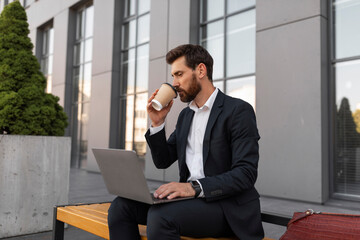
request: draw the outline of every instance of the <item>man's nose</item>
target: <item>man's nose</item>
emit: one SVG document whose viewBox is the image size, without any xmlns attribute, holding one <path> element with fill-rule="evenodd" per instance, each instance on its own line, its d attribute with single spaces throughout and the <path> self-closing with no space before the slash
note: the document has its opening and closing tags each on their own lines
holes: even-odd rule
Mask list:
<svg viewBox="0 0 360 240">
<path fill-rule="evenodd" d="M 175 86 L 175 88 L 179 86 L 179 80 L 178 82 L 177 77 L 174 77 L 173 80 L 173 84 L 172 84 L 174 88 Z"/>
</svg>

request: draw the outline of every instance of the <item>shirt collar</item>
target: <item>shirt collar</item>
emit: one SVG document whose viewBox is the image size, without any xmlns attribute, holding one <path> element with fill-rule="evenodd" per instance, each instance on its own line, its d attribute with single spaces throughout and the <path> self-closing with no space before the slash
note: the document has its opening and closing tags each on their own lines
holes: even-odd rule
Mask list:
<svg viewBox="0 0 360 240">
<path fill-rule="evenodd" d="M 217 89 L 219 88 L 215 88 L 214 92 L 211 95 L 206 102 L 202 107 L 198 108 L 194 101 L 191 101 L 189 104 L 189 108 L 196 112 L 196 111 L 204 109 L 205 107 L 209 109 L 210 111 L 214 103 L 219 90 Z"/>
</svg>

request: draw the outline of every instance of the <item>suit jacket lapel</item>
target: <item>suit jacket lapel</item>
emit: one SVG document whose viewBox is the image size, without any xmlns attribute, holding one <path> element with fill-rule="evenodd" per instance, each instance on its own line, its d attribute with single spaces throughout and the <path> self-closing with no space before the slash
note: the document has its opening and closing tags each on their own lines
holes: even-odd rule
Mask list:
<svg viewBox="0 0 360 240">
<path fill-rule="evenodd" d="M 205 164 L 208 156 L 210 144 L 211 131 L 218 117 L 222 111 L 223 109 L 224 94 L 219 90 L 211 111 L 207 125 L 204 137 L 203 146 L 203 165 L 205 170 Z"/>
</svg>

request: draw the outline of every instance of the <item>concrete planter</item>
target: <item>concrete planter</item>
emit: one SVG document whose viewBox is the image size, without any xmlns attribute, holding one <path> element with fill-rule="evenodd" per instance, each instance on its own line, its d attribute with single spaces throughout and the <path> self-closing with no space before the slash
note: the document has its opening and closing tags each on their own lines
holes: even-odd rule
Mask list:
<svg viewBox="0 0 360 240">
<path fill-rule="evenodd" d="M 68 204 L 70 160 L 71 138 L 67 137 L 24 136 L 19 135 L 0 135 L 0 238 L 52 230 L 53 206 L 59 204 Z"/>
</svg>

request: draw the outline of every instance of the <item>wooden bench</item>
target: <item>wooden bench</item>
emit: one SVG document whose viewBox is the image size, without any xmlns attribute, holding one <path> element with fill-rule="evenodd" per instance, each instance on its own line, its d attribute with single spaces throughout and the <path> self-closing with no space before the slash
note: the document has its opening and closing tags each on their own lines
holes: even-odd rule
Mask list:
<svg viewBox="0 0 360 240">
<path fill-rule="evenodd" d="M 73 226 L 101 237 L 105 239 L 109 239 L 109 233 L 108 229 L 107 220 L 108 210 L 110 206 L 110 202 L 104 202 L 106 203 L 83 204 L 60 206 L 55 206 L 54 209 L 53 236 L 53 240 L 64 240 L 64 224 L 66 223 Z M 262 221 L 282 226 L 286 226 L 290 219 L 289 217 L 282 216 L 274 214 L 262 213 Z M 146 240 L 146 226 L 142 225 L 139 225 L 139 229 L 142 240 Z M 233 240 L 236 238 L 196 238 L 198 240 Z M 185 237 L 181 237 L 182 240 L 191 240 L 195 238 Z M 264 240 L 272 240 L 269 238 L 264 238 Z"/>
</svg>

